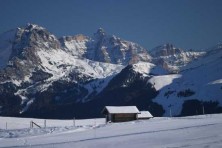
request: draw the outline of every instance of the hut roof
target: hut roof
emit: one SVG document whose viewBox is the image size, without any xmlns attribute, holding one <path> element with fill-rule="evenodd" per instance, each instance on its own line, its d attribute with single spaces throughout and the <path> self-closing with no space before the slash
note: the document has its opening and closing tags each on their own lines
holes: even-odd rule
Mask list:
<svg viewBox="0 0 222 148">
<path fill-rule="evenodd" d="M 106 113 L 106 112 L 115 114 L 116 113 L 139 113 L 139 111 L 136 106 L 105 106 L 105 107 L 102 112 L 103 114 Z"/>
<path fill-rule="evenodd" d="M 138 118 L 152 118 L 153 117 L 151 113 L 148 111 L 140 111 L 139 115 L 138 113 Z"/>
</svg>

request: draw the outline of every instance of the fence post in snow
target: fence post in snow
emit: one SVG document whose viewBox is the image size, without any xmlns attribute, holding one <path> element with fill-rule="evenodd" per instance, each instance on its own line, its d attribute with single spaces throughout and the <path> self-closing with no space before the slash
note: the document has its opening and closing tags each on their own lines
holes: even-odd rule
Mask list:
<svg viewBox="0 0 222 148">
<path fill-rule="evenodd" d="M 44 126 L 46 129 L 46 118 L 44 121 Z"/>
<path fill-rule="evenodd" d="M 6 131 L 8 129 L 7 125 L 7 121 L 6 124 Z"/>
<path fill-rule="evenodd" d="M 205 113 L 204 105 L 202 106 L 203 116 Z"/>
<path fill-rule="evenodd" d="M 32 128 L 32 121 L 30 121 L 30 128 Z"/>
<path fill-rule="evenodd" d="M 96 132 L 96 119 L 94 119 L 94 138 L 96 138 L 97 137 Z"/>
<path fill-rule="evenodd" d="M 75 116 L 73 119 L 73 125 L 75 128 Z"/>
</svg>

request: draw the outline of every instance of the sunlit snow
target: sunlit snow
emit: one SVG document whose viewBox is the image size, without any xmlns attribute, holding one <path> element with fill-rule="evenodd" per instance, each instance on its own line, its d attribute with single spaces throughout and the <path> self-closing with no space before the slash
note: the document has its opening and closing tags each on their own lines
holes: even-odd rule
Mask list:
<svg viewBox="0 0 222 148">
<path fill-rule="evenodd" d="M 31 147 L 35 148 L 39 147 L 44 148 L 59 148 L 64 147 L 71 148 L 75 147 L 82 148 L 96 148 L 100 147 L 113 148 L 145 148 L 149 147 L 156 148 L 164 148 L 185 147 L 189 148 L 206 147 L 211 147 L 218 148 L 222 147 L 222 114 L 215 114 L 213 115 L 207 115 L 184 117 L 175 117 L 171 118 L 165 117 L 154 117 L 153 119 L 145 120 L 141 120 L 122 123 L 113 123 L 105 124 L 105 119 L 70 120 L 46 120 L 46 129 L 44 126 L 45 119 L 14 118 L 0 117 L 0 147 Z M 30 121 L 33 121 L 44 128 L 30 128 Z M 7 121 L 7 130 L 5 130 Z"/>
</svg>

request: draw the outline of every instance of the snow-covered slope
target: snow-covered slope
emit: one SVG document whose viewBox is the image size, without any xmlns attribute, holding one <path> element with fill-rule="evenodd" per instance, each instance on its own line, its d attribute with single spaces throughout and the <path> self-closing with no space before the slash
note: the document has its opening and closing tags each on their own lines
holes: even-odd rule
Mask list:
<svg viewBox="0 0 222 148">
<path fill-rule="evenodd" d="M 80 34 L 81 35 L 71 36 L 65 36 L 60 39 L 61 45 L 62 43 L 63 48 L 65 51 L 70 53 L 75 56 L 79 57 L 83 57 L 83 56 L 87 51 L 87 45 L 90 39 L 90 38 Z"/>
<path fill-rule="evenodd" d="M 162 75 L 167 74 L 167 71 L 162 68 L 163 67 L 157 66 L 154 64 L 146 62 L 139 62 L 135 64 L 133 64 L 133 69 L 134 71 L 144 75 L 144 76 L 155 75 Z"/>
<path fill-rule="evenodd" d="M 84 120 L 76 120 L 76 127 L 73 126 L 73 121 L 69 120 L 62 121 L 60 120 L 47 120 L 47 127 L 39 129 L 38 128 L 30 129 L 29 126 L 30 120 L 32 120 L 38 124 L 44 125 L 44 119 L 26 119 L 1 118 L 0 123 L 0 140 L 1 144 L 0 147 L 31 147 L 35 148 L 39 147 L 46 148 L 54 147 L 55 148 L 64 147 L 69 148 L 73 147 L 84 148 L 88 147 L 93 148 L 103 147 L 112 148 L 114 147 L 119 148 L 139 148 L 155 147 L 159 148 L 172 147 L 186 147 L 190 148 L 205 147 L 213 147 L 218 148 L 222 146 L 222 136 L 221 132 L 222 128 L 222 114 L 215 114 L 213 115 L 195 116 L 175 118 L 154 117 L 153 119 L 120 123 L 113 123 L 105 125 L 104 123 L 104 119 Z M 5 122 L 8 122 L 8 130 L 5 130 Z M 23 128 L 20 128 L 19 125 L 27 125 Z M 13 128 L 9 127 L 13 124 Z M 19 126 L 16 128 L 15 124 Z"/>
<path fill-rule="evenodd" d="M 192 62 L 186 66 L 185 66 L 183 71 L 179 74 L 173 75 L 158 76 L 154 76 L 150 81 L 156 89 L 160 91 L 159 95 L 154 99 L 163 106 L 165 110 L 165 115 L 169 115 L 170 108 L 172 111 L 173 115 L 180 115 L 183 108 L 184 102 L 190 100 L 198 100 L 204 104 L 204 102 L 218 102 L 222 106 L 222 83 L 221 79 L 222 73 L 222 61 L 221 57 L 222 57 L 221 47 L 216 50 L 212 50 L 205 55 L 201 58 Z M 195 114 L 195 112 L 192 113 Z"/>
<path fill-rule="evenodd" d="M 42 63 L 41 65 L 46 71 L 47 72 L 52 74 L 53 76 L 47 81 L 51 81 L 61 79 L 69 79 L 68 75 L 73 71 L 82 75 L 88 76 L 89 79 L 105 78 L 114 74 L 119 73 L 119 72 L 123 67 L 122 65 L 118 65 L 110 64 L 106 63 L 96 62 L 86 59 L 81 59 L 77 58 L 74 56 L 70 55 L 62 50 L 56 50 L 48 52 L 49 51 L 42 51 L 42 50 L 37 52 L 37 53 L 40 58 Z M 78 81 L 73 79 L 69 81 Z"/>
<path fill-rule="evenodd" d="M 148 82 L 151 83 L 154 88 L 158 91 L 159 91 L 163 88 L 175 82 L 172 82 L 176 79 L 181 77 L 181 75 L 177 74 L 170 74 L 172 75 L 167 75 L 155 76 L 151 78 Z"/>
<path fill-rule="evenodd" d="M 43 84 L 44 87 L 41 86 L 41 91 L 43 91 L 49 87 L 52 83 L 56 81 L 63 80 L 70 82 L 77 83 L 81 85 L 88 91 L 88 94 L 82 98 L 78 98 L 77 102 L 78 101 L 85 102 L 87 97 L 92 93 L 94 92 L 99 93 L 103 90 L 111 79 L 113 77 L 118 73 L 125 67 L 121 65 L 105 63 L 92 61 L 87 59 L 77 58 L 74 54 L 74 56 L 62 50 L 57 50 L 59 51 L 49 52 L 50 53 L 41 51 L 38 54 L 42 62 L 42 66 L 43 66 L 47 73 L 51 73 L 53 76 L 45 81 L 47 82 Z M 74 77 L 70 77 L 70 74 L 74 75 Z"/>
</svg>

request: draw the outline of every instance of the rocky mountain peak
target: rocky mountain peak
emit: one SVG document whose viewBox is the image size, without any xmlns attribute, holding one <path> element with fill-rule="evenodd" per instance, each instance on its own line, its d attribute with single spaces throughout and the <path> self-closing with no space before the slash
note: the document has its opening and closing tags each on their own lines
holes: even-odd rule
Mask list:
<svg viewBox="0 0 222 148">
<path fill-rule="evenodd" d="M 190 62 L 199 57 L 204 55 L 204 52 L 200 52 L 191 50 L 184 50 L 180 48 L 175 47 L 173 44 L 168 43 L 166 44 L 165 44 L 158 46 L 150 51 L 149 52 L 153 58 L 152 61 L 154 63 L 157 65 L 159 65 L 171 73 L 177 73 Z"/>
<path fill-rule="evenodd" d="M 81 42 L 85 40 L 88 40 L 90 38 L 82 34 L 77 34 L 79 35 L 71 36 L 63 36 L 62 38 L 58 39 L 63 42 L 72 42 L 74 40 L 77 42 Z"/>
<path fill-rule="evenodd" d="M 102 28 L 98 28 L 97 33 L 100 34 L 105 34 L 105 30 Z"/>
<path fill-rule="evenodd" d="M 167 43 L 156 47 L 150 51 L 150 53 L 153 57 L 166 56 L 170 56 L 178 54 L 181 54 L 183 51 L 184 50 L 180 48 L 176 48 L 173 44 Z"/>
<path fill-rule="evenodd" d="M 106 62 L 115 64 L 119 64 L 126 65 L 135 63 L 139 61 L 149 61 L 150 59 L 150 57 L 146 51 L 146 49 L 135 43 L 121 39 L 113 35 L 113 36 L 105 34 L 105 36 L 100 36 L 100 38 L 96 38 L 96 40 L 94 40 L 94 45 L 91 51 L 95 51 L 95 54 L 91 54 L 92 52 L 89 53 L 95 57 L 91 58 L 89 55 L 88 58 L 98 61 L 102 62 Z"/>
<path fill-rule="evenodd" d="M 36 29 L 41 30 L 45 30 L 45 28 L 36 24 L 28 23 L 27 24 L 25 27 L 26 30 L 31 30 Z"/>
<path fill-rule="evenodd" d="M 99 28 L 96 32 L 97 33 L 94 33 L 93 37 L 96 39 L 100 39 L 105 37 L 106 35 L 106 33 L 104 29 L 103 28 Z"/>
</svg>

